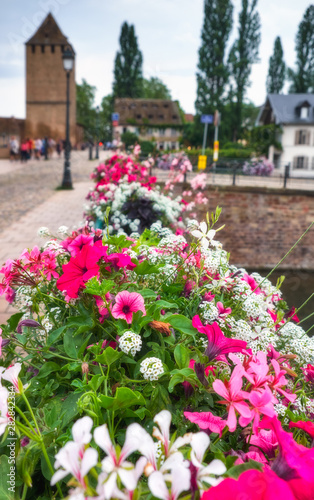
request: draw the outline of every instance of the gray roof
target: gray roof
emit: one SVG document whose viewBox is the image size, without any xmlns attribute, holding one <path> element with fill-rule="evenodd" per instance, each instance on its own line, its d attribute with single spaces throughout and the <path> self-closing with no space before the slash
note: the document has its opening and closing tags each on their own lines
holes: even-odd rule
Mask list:
<svg viewBox="0 0 314 500">
<path fill-rule="evenodd" d="M 262 108 L 256 121 L 259 124 L 271 123 L 282 124 L 306 124 L 310 125 L 314 124 L 314 94 L 290 94 L 286 95 L 280 94 L 268 94 L 266 102 Z M 308 106 L 309 110 L 308 117 L 304 119 L 301 119 L 298 111 L 302 105 Z M 270 111 L 274 112 L 272 118 L 270 118 Z"/>
</svg>

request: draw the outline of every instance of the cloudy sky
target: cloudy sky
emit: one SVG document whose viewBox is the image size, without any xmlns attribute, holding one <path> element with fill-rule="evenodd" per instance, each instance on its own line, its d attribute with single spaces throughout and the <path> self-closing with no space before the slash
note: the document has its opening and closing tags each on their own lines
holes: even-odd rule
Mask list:
<svg viewBox="0 0 314 500">
<path fill-rule="evenodd" d="M 194 103 L 196 96 L 196 72 L 200 42 L 200 36 L 203 20 L 203 0 L 8 0 L 0 0 L 2 5 L 0 23 L 0 116 L 8 116 L 25 117 L 25 76 L 24 43 L 35 31 L 49 11 L 53 13 L 62 31 L 69 39 L 76 51 L 77 61 L 76 79 L 79 84 L 83 77 L 91 84 L 97 87 L 96 104 L 100 103 L 102 96 L 110 93 L 112 87 L 114 58 L 119 46 L 118 42 L 121 24 L 125 21 L 134 24 L 140 48 L 144 56 L 144 77 L 156 76 L 164 81 L 171 91 L 173 99 L 179 99 L 185 112 L 194 113 Z M 312 3 L 308 0 L 258 0 L 262 29 L 262 39 L 260 49 L 260 62 L 254 65 L 251 75 L 251 85 L 247 97 L 257 105 L 261 105 L 265 98 L 265 85 L 269 58 L 272 53 L 275 36 L 281 36 L 286 61 L 289 66 L 293 66 L 295 62 L 294 39 L 299 24 L 307 7 Z M 241 0 L 233 0 L 234 8 L 234 25 L 231 40 L 235 39 Z"/>
</svg>

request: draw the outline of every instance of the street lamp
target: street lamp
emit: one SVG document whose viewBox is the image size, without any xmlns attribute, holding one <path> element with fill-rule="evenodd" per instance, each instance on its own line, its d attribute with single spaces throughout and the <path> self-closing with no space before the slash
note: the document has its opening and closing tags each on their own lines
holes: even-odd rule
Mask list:
<svg viewBox="0 0 314 500">
<path fill-rule="evenodd" d="M 73 188 L 72 184 L 70 164 L 70 150 L 71 150 L 69 134 L 69 123 L 70 91 L 69 87 L 70 81 L 70 74 L 73 68 L 74 62 L 74 55 L 73 51 L 68 47 L 63 53 L 62 57 L 63 61 L 64 70 L 66 71 L 67 82 L 66 91 L 66 131 L 65 150 L 64 159 L 65 157 L 64 166 L 64 171 L 62 183 L 61 187 L 64 189 L 71 189 Z"/>
<path fill-rule="evenodd" d="M 100 108 L 98 105 L 96 108 L 96 114 L 97 112 L 96 119 L 96 154 L 95 159 L 99 159 L 99 116 Z"/>
</svg>

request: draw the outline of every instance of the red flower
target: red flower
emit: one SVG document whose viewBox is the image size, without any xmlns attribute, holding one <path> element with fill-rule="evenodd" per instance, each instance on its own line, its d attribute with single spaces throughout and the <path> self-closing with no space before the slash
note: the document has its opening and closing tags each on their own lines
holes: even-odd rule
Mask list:
<svg viewBox="0 0 314 500">
<path fill-rule="evenodd" d="M 136 312 L 140 310 L 145 317 L 146 313 L 143 297 L 139 293 L 133 292 L 124 291 L 118 293 L 116 297 L 116 302 L 112 309 L 112 313 L 113 317 L 117 319 L 120 318 L 124 319 L 130 324 L 132 323 L 133 315 Z"/>
<path fill-rule="evenodd" d="M 70 261 L 62 267 L 63 271 L 63 275 L 61 275 L 57 282 L 57 288 L 62 291 L 66 291 L 67 295 L 72 298 L 77 298 L 80 287 L 85 286 L 84 283 L 90 279 L 90 278 L 99 274 L 99 267 L 96 263 L 101 259 L 103 253 L 101 249 L 95 246 L 84 245 L 82 249 L 75 257 L 71 257 Z"/>
</svg>

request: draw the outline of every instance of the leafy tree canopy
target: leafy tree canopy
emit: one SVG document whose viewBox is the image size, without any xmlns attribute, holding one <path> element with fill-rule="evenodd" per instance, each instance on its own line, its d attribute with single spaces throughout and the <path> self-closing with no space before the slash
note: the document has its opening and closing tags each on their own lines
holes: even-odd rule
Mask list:
<svg viewBox="0 0 314 500">
<path fill-rule="evenodd" d="M 274 49 L 273 54 L 269 60 L 269 67 L 266 86 L 267 88 L 267 93 L 273 93 L 277 94 L 281 92 L 283 88 L 285 80 L 286 70 L 286 66 L 283 57 L 283 51 L 280 37 L 277 37 L 274 44 Z"/>
<path fill-rule="evenodd" d="M 138 45 L 137 39 L 134 26 L 124 22 L 121 29 L 120 40 L 120 49 L 116 55 L 114 69 L 114 74 L 113 93 L 115 97 L 125 97 L 136 98 L 141 97 L 143 92 L 142 87 L 143 83 L 142 72 L 143 57 Z"/>
<path fill-rule="evenodd" d="M 303 18 L 299 26 L 296 38 L 296 54 L 297 58 L 295 70 L 291 69 L 288 70 L 288 77 L 291 82 L 291 86 L 289 90 L 292 93 L 314 93 L 314 5 L 310 5 L 306 10 Z"/>
<path fill-rule="evenodd" d="M 159 78 L 155 77 L 151 77 L 150 79 L 143 78 L 143 89 L 141 97 L 149 99 L 171 99 L 171 94 L 168 88 Z"/>
</svg>

